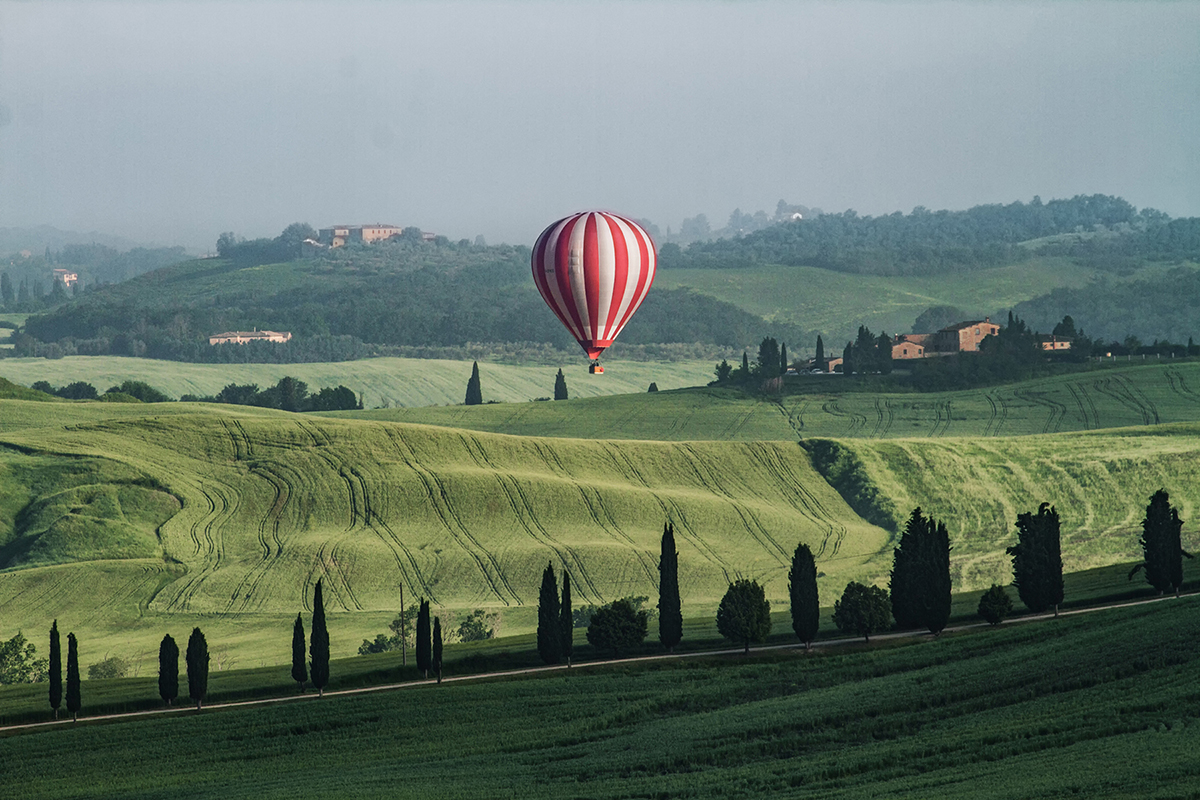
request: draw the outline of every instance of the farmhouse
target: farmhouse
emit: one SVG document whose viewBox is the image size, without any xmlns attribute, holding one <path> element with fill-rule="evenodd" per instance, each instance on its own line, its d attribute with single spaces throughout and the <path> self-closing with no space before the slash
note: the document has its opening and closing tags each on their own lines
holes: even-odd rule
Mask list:
<svg viewBox="0 0 1200 800">
<path fill-rule="evenodd" d="M 1052 335 L 1046 338 L 1042 338 L 1040 342 L 1041 349 L 1048 351 L 1062 351 L 1071 349 L 1071 339 L 1060 338 Z"/>
<path fill-rule="evenodd" d="M 900 334 L 895 337 L 892 347 L 892 360 L 925 358 L 926 341 L 931 334 Z"/>
<path fill-rule="evenodd" d="M 943 328 L 931 336 L 931 345 L 928 349 L 943 353 L 962 352 L 975 352 L 979 350 L 979 345 L 988 335 L 997 335 L 1000 329 L 999 325 L 990 322 L 990 317 L 985 320 L 962 322 Z"/>
<path fill-rule="evenodd" d="M 228 344 L 243 344 L 253 341 L 264 341 L 282 343 L 289 341 L 292 337 L 291 332 L 260 331 L 256 328 L 251 332 L 235 331 L 220 333 L 209 337 L 209 345 Z"/>
<path fill-rule="evenodd" d="M 56 282 L 61 282 L 67 288 L 72 288 L 78 282 L 78 273 L 65 269 L 57 268 L 52 271 L 52 279 Z"/>
<path fill-rule="evenodd" d="M 318 243 L 327 247 L 339 247 L 349 243 L 356 243 L 369 244 L 398 236 L 404 231 L 400 226 L 378 223 L 371 225 L 342 225 L 319 229 L 318 234 Z M 436 238 L 436 234 L 428 232 L 422 232 L 422 241 L 431 241 Z"/>
</svg>

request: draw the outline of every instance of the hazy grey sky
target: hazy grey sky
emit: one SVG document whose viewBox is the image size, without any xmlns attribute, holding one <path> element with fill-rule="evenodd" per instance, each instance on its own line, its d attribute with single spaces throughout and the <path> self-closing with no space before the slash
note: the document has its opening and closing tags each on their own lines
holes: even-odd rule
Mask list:
<svg viewBox="0 0 1200 800">
<path fill-rule="evenodd" d="M 1200 3 L 436 2 L 254 2 L 0 2 L 0 227 L 46 224 L 204 249 L 225 229 L 250 237 L 276 234 L 293 220 L 315 225 L 383 221 L 463 237 L 530 243 L 547 223 L 574 210 L 600 206 L 677 228 L 681 219 L 704 211 L 718 228 L 732 209 L 773 211 L 777 199 L 863 214 L 1100 192 L 1179 215 L 1200 215 Z"/>
</svg>

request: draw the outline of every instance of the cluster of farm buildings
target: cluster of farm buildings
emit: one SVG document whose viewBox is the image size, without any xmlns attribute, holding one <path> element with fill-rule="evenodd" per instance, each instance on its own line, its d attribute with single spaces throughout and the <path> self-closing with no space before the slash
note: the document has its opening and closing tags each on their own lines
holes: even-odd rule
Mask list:
<svg viewBox="0 0 1200 800">
<path fill-rule="evenodd" d="M 892 343 L 892 360 L 909 360 L 944 356 L 962 352 L 977 352 L 985 337 L 999 334 L 1000 326 L 986 318 L 982 320 L 966 321 L 953 324 L 932 333 L 899 334 L 894 337 Z M 1042 349 L 1048 351 L 1059 351 L 1071 349 L 1071 340 L 1050 336 L 1040 342 Z M 843 364 L 843 357 L 827 358 L 825 370 L 832 371 Z M 809 368 L 816 367 L 815 360 L 809 360 Z"/>
</svg>

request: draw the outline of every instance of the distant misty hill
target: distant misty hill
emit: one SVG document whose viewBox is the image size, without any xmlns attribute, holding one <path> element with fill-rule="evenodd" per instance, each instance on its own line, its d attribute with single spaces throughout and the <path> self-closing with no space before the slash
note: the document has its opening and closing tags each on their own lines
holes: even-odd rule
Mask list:
<svg viewBox="0 0 1200 800">
<path fill-rule="evenodd" d="M 47 225 L 30 227 L 0 227 L 0 255 L 6 255 L 26 250 L 33 254 L 44 254 L 47 248 L 53 251 L 60 250 L 67 245 L 98 244 L 121 251 L 132 249 L 141 246 L 137 242 L 118 236 L 96 232 L 83 233 L 74 231 L 66 231 Z"/>
</svg>

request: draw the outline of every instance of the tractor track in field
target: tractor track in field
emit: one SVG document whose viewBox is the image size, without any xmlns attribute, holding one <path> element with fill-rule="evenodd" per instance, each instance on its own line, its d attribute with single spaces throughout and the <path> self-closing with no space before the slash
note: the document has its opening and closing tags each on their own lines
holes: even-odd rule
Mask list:
<svg viewBox="0 0 1200 800">
<path fill-rule="evenodd" d="M 360 524 L 378 538 L 392 554 L 402 579 L 414 590 L 418 582 L 430 599 L 436 601 L 436 596 L 412 552 L 386 520 L 372 508 L 366 480 L 356 469 L 347 466 L 322 449 L 333 442 L 328 436 L 318 437 L 313 431 L 303 427 L 314 440 L 313 455 L 325 463 L 342 481 L 346 489 L 350 520 L 343 532 L 349 532 Z"/>
<path fill-rule="evenodd" d="M 657 567 L 632 537 L 623 529 L 604 502 L 598 489 L 585 485 L 575 478 L 563 464 L 553 449 L 534 440 L 533 444 L 536 451 L 550 470 L 564 478 L 576 488 L 587 510 L 595 523 L 612 538 L 628 545 L 652 585 L 658 587 Z"/>
<path fill-rule="evenodd" d="M 947 432 L 952 420 L 951 409 L 951 401 L 946 401 L 933 404 L 935 415 L 935 419 L 933 427 L 930 434 L 931 437 L 939 437 L 944 436 Z"/>
<path fill-rule="evenodd" d="M 1166 371 L 1166 375 L 1170 384 L 1170 389 L 1183 398 L 1194 403 L 1200 403 L 1200 395 L 1194 390 L 1190 388 L 1183 373 L 1177 369 L 1169 367 Z"/>
<path fill-rule="evenodd" d="M 984 434 L 985 437 L 992 436 L 993 427 L 998 417 L 998 409 L 996 400 L 992 393 L 986 391 L 982 394 L 989 405 L 990 413 L 989 419 L 985 425 Z"/>
<path fill-rule="evenodd" d="M 1014 389 L 1015 396 L 1029 403 L 1049 409 L 1049 413 L 1040 433 L 1055 433 L 1059 432 L 1066 409 L 1066 405 L 1051 399 L 1043 392 L 1034 391 L 1029 389 Z"/>
<path fill-rule="evenodd" d="M 459 437 L 465 449 L 477 466 L 492 473 L 519 523 L 532 538 L 553 551 L 565 570 L 574 565 L 577 577 L 582 579 L 583 587 L 596 601 L 601 598 L 598 587 L 588 572 L 583 560 L 573 548 L 554 537 L 539 521 L 531 503 L 516 478 L 503 470 L 492 461 L 481 443 L 460 433 Z"/>
<path fill-rule="evenodd" d="M 639 482 L 659 504 L 667 521 L 679 520 L 681 536 L 692 544 L 700 555 L 721 570 L 726 580 L 732 583 L 727 565 L 692 527 L 687 520 L 686 515 L 676 502 L 665 499 L 659 495 L 627 456 L 618 446 L 610 442 L 601 443 L 619 472 Z"/>
<path fill-rule="evenodd" d="M 497 598 L 507 606 L 511 606 L 510 597 L 519 605 L 521 601 L 520 597 L 510 584 L 492 554 L 479 543 L 454 512 L 444 485 L 433 472 L 422 467 L 414 450 L 394 431 L 384 427 L 383 431 L 400 457 L 421 481 L 431 505 L 443 526 L 462 549 L 470 555 Z"/>
<path fill-rule="evenodd" d="M 1098 380 L 1093 383 L 1094 388 L 1099 392 L 1115 400 L 1120 404 L 1133 411 L 1140 416 L 1144 425 L 1159 424 L 1160 418 L 1155 404 L 1147 399 L 1143 393 L 1125 376 L 1117 375 L 1112 377 Z"/>
<path fill-rule="evenodd" d="M 750 447 L 750 451 L 769 473 L 777 477 L 778 485 L 795 489 L 795 499 L 789 491 L 782 492 L 786 499 L 801 515 L 809 518 L 820 528 L 826 529 L 817 555 L 823 555 L 831 539 L 833 543 L 832 556 L 839 552 L 847 533 L 845 525 L 837 522 L 820 501 L 806 486 L 801 477 L 782 455 L 764 443 L 753 443 Z"/>
<path fill-rule="evenodd" d="M 789 563 L 790 556 L 786 551 L 764 526 L 758 516 L 747 506 L 740 505 L 734 495 L 723 486 L 714 471 L 709 468 L 704 459 L 691 444 L 684 443 L 679 448 L 688 455 L 687 462 L 702 486 L 712 494 L 723 497 L 739 516 L 746 530 L 759 544 L 767 552 L 781 564 Z"/>
<path fill-rule="evenodd" d="M 181 610 L 188 610 L 192 599 L 198 592 L 201 584 L 219 568 L 224 556 L 223 538 L 216 530 L 218 522 L 232 518 L 240 504 L 240 495 L 230 487 L 236 501 L 231 505 L 221 492 L 211 485 L 207 487 L 202 481 L 199 488 L 209 504 L 209 513 L 193 525 L 193 537 L 202 543 L 196 554 L 202 555 L 204 563 L 201 569 L 181 588 L 172 601 L 168 604 L 169 608 L 177 607 Z"/>
<path fill-rule="evenodd" d="M 829 415 L 840 419 L 847 420 L 848 427 L 846 431 L 843 435 L 847 437 L 853 437 L 857 436 L 859 431 L 866 425 L 867 419 L 865 415 L 854 412 L 847 412 L 840 407 L 838 400 L 834 399 L 826 401 L 822 405 L 822 410 Z"/>
<path fill-rule="evenodd" d="M 256 465 L 251 472 L 259 474 L 270 483 L 274 491 L 272 505 L 257 526 L 257 534 L 259 545 L 262 550 L 262 558 L 246 575 L 232 594 L 225 613 L 233 612 L 235 603 L 240 603 L 237 612 L 245 612 L 263 578 L 277 563 L 283 553 L 283 545 L 279 533 L 281 516 L 284 508 L 293 494 L 291 483 L 287 478 L 264 465 Z"/>
</svg>

